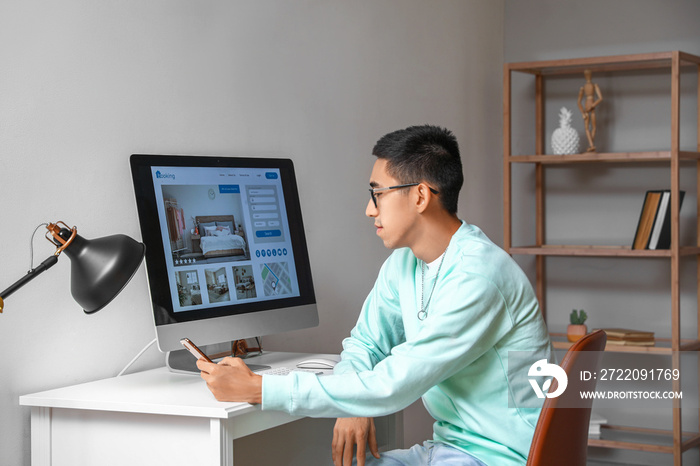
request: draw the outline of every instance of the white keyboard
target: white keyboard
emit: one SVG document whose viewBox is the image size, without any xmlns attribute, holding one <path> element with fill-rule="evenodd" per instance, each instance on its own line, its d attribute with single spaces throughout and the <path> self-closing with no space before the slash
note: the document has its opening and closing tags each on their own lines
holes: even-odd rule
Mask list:
<svg viewBox="0 0 700 466">
<path fill-rule="evenodd" d="M 302 369 L 298 368 L 278 367 L 266 369 L 255 371 L 256 374 L 263 375 L 286 375 L 292 372 L 309 372 L 317 374 L 323 374 L 323 370 L 313 369 Z"/>
</svg>

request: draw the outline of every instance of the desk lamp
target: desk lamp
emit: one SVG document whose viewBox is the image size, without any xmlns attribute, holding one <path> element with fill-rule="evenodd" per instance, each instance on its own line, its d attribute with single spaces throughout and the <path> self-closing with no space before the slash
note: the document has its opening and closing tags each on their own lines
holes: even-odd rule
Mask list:
<svg viewBox="0 0 700 466">
<path fill-rule="evenodd" d="M 76 227 L 69 228 L 63 221 L 48 224 L 45 236 L 57 248 L 53 255 L 31 270 L 23 277 L 8 288 L 0 293 L 0 314 L 3 309 L 3 300 L 44 271 L 56 264 L 59 255 L 64 251 L 71 260 L 71 293 L 76 302 L 82 306 L 86 314 L 91 314 L 103 308 L 125 287 L 138 268 L 145 254 L 145 245 L 125 235 L 119 234 L 91 240 L 78 236 Z"/>
</svg>

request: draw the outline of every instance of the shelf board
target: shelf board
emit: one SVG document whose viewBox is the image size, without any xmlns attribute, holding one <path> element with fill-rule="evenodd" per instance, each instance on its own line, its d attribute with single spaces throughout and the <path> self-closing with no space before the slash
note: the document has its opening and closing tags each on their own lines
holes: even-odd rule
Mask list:
<svg viewBox="0 0 700 466">
<path fill-rule="evenodd" d="M 605 352 L 628 353 L 635 353 L 668 355 L 672 354 L 671 339 L 665 338 L 655 338 L 655 346 L 627 346 L 606 344 Z M 560 350 L 567 350 L 574 344 L 567 340 L 566 334 L 553 332 L 550 336 L 554 348 Z M 680 351 L 696 351 L 700 350 L 700 340 L 685 339 L 681 339 Z"/>
<path fill-rule="evenodd" d="M 672 249 L 667 249 L 661 250 L 633 249 L 629 246 L 581 245 L 545 245 L 541 246 L 528 246 L 512 247 L 508 250 L 509 254 L 516 255 L 557 256 L 579 256 L 602 257 L 672 257 Z M 682 247 L 680 250 L 680 256 L 688 256 L 700 254 L 700 247 Z"/>
<path fill-rule="evenodd" d="M 510 63 L 506 67 L 512 71 L 544 75 L 561 75 L 582 73 L 586 69 L 596 72 L 602 72 L 670 68 L 675 51 L 654 53 L 582 58 L 528 62 Z M 682 66 L 700 64 L 700 57 L 679 51 L 679 59 Z"/>
<path fill-rule="evenodd" d="M 512 156 L 508 157 L 508 162 L 514 163 L 568 164 L 589 163 L 633 163 L 656 162 L 669 162 L 672 160 L 671 151 L 647 151 L 643 152 L 596 153 L 592 152 L 568 155 L 526 155 Z M 682 151 L 679 154 L 679 159 L 686 161 L 700 161 L 700 152 Z"/>
<path fill-rule="evenodd" d="M 588 443 L 589 447 L 613 448 L 662 453 L 673 454 L 673 431 L 626 426 L 603 424 L 601 427 L 601 438 L 589 438 Z M 686 451 L 699 445 L 700 443 L 700 434 L 693 432 L 682 432 L 683 437 L 681 447 L 682 452 Z"/>
</svg>

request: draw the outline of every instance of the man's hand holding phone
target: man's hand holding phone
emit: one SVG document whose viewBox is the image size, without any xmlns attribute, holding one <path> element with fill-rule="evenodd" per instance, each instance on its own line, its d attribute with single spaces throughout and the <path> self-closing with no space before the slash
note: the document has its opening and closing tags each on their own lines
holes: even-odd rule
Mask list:
<svg viewBox="0 0 700 466">
<path fill-rule="evenodd" d="M 262 401 L 262 376 L 254 374 L 240 358 L 230 357 L 225 358 L 217 364 L 213 362 L 192 342 L 188 338 L 183 338 L 180 343 L 197 358 L 197 366 L 201 372 L 201 376 L 206 382 L 208 387 L 218 401 L 239 402 L 246 402 L 259 405 Z"/>
<path fill-rule="evenodd" d="M 253 373 L 241 359 L 236 357 L 226 357 L 217 364 L 200 359 L 197 362 L 197 366 L 201 371 L 201 376 L 206 382 L 208 387 L 218 401 L 239 402 L 247 402 L 253 404 L 262 404 L 262 376 Z"/>
</svg>

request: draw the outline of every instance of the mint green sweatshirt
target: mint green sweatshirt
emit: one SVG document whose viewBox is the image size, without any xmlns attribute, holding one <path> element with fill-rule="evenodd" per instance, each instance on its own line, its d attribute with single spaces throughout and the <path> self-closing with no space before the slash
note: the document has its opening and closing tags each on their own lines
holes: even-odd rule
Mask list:
<svg viewBox="0 0 700 466">
<path fill-rule="evenodd" d="M 480 229 L 463 222 L 448 246 L 428 307 L 428 317 L 422 321 L 417 318 L 421 304 L 421 263 L 408 248 L 395 250 L 382 267 L 373 289 L 365 302 L 355 328 L 343 343 L 344 351 L 333 375 L 323 376 L 298 372 L 285 376 L 263 376 L 263 409 L 284 411 L 297 415 L 320 417 L 381 416 L 402 410 L 421 397 L 425 406 L 434 419 L 434 439 L 465 451 L 491 466 L 524 465 L 542 404 L 526 381 L 529 365 L 542 358 L 554 362 L 551 344 L 535 295 L 527 278 L 510 256 L 490 241 Z M 530 357 L 509 358 L 510 351 L 529 351 Z M 426 300 L 433 281 L 425 282 Z"/>
</svg>

